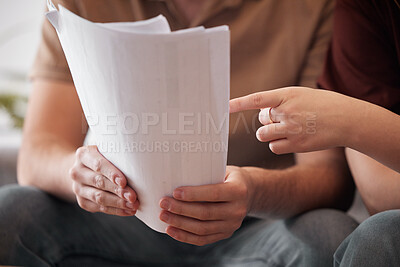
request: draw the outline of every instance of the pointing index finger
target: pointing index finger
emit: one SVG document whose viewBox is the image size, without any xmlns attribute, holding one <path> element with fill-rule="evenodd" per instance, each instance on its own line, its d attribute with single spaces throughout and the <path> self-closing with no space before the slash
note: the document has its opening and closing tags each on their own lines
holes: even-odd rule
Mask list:
<svg viewBox="0 0 400 267">
<path fill-rule="evenodd" d="M 249 95 L 233 99 L 229 101 L 230 109 L 230 113 L 233 113 L 246 110 L 256 109 L 260 109 L 264 108 L 269 107 L 273 108 L 279 106 L 282 101 L 281 93 L 280 95 L 278 90 L 270 90 L 272 91 L 267 91 L 254 93 Z"/>
</svg>

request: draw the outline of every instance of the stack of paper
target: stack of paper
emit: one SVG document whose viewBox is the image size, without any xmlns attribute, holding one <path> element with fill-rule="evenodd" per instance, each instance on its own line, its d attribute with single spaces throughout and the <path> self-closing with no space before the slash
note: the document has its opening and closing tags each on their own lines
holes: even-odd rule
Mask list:
<svg viewBox="0 0 400 267">
<path fill-rule="evenodd" d="M 224 182 L 227 155 L 230 63 L 230 40 L 228 27 L 224 26 L 208 29 L 201 27 L 171 32 L 165 17 L 161 16 L 144 21 L 120 23 L 93 23 L 78 16 L 61 6 L 56 9 L 49 0 L 49 11 L 46 16 L 56 29 L 70 68 L 77 92 L 90 129 L 101 153 L 125 174 L 129 181 L 129 185 L 137 192 L 140 203 L 140 209 L 136 216 L 156 231 L 164 232 L 166 225 L 159 220 L 159 201 L 161 197 L 172 194 L 174 189 L 183 185 L 197 185 Z"/>
</svg>

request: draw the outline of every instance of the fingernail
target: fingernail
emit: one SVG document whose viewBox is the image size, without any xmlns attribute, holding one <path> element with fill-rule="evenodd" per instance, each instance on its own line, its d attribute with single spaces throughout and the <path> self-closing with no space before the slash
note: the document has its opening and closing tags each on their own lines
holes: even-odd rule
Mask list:
<svg viewBox="0 0 400 267">
<path fill-rule="evenodd" d="M 122 180 L 123 182 L 122 178 L 118 177 L 116 177 L 115 180 L 116 184 L 122 187 Z"/>
<path fill-rule="evenodd" d="M 123 194 L 124 198 L 130 202 L 131 202 L 130 198 L 130 194 L 131 193 L 127 192 Z"/>
<path fill-rule="evenodd" d="M 134 204 L 130 202 L 126 202 L 126 207 L 133 209 L 134 208 Z"/>
<path fill-rule="evenodd" d="M 161 220 L 165 222 L 167 222 L 169 218 L 169 215 L 167 213 L 163 212 L 160 217 Z"/>
<path fill-rule="evenodd" d="M 160 204 L 161 208 L 166 209 L 164 210 L 169 210 L 170 208 L 170 203 L 169 201 L 164 199 L 165 200 L 162 200 Z"/>
<path fill-rule="evenodd" d="M 173 194 L 174 198 L 179 199 L 183 199 L 183 191 L 179 189 L 178 189 L 174 191 Z"/>
</svg>

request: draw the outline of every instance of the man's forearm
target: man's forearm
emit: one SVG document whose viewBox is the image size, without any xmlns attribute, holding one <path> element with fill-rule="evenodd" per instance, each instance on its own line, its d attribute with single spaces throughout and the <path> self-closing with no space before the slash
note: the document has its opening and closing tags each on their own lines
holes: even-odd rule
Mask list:
<svg viewBox="0 0 400 267">
<path fill-rule="evenodd" d="M 22 145 L 19 155 L 18 164 L 18 180 L 21 185 L 29 185 L 34 186 L 61 198 L 68 201 L 75 201 L 75 196 L 72 191 L 72 182 L 68 175 L 69 168 L 71 168 L 74 162 L 75 148 L 56 139 L 49 136 L 50 137 L 42 138 L 35 140 L 29 140 Z"/>
<path fill-rule="evenodd" d="M 250 215 L 258 216 L 289 217 L 311 209 L 320 208 L 332 208 L 347 209 L 350 205 L 352 200 L 354 189 L 354 185 L 343 154 L 343 150 L 336 149 L 329 152 L 325 151 L 302 154 L 296 165 L 287 169 L 281 170 L 267 170 L 251 167 L 244 168 L 249 174 L 253 188 L 256 188 L 251 206 Z"/>
</svg>

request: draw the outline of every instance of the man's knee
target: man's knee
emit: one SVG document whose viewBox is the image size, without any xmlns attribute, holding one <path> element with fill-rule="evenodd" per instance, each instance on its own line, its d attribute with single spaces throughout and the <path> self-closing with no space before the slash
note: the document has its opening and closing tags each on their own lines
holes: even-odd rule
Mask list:
<svg viewBox="0 0 400 267">
<path fill-rule="evenodd" d="M 387 264 L 396 263 L 390 266 L 398 266 L 400 259 L 397 252 L 400 247 L 400 210 L 393 210 L 391 211 L 387 211 L 374 215 L 362 223 L 339 247 L 335 254 L 335 261 L 336 265 L 353 266 L 365 264 L 372 266 L 389 266 L 380 264 Z M 351 261 L 353 265 L 350 264 Z"/>
<path fill-rule="evenodd" d="M 15 184 L 0 187 L 0 221 L 3 225 L 3 223 L 15 224 L 19 223 L 22 218 L 25 222 L 33 217 L 41 217 L 41 215 L 37 216 L 31 216 L 35 213 L 39 213 L 47 208 L 51 201 L 48 201 L 53 198 L 46 193 L 34 187 L 24 186 L 20 186 Z"/>
<path fill-rule="evenodd" d="M 0 232 L 2 236 L 0 242 L 4 242 L 7 238 L 17 234 L 16 231 L 23 230 L 24 226 L 36 223 L 35 218 L 42 217 L 41 215 L 37 216 L 32 215 L 36 212 L 40 212 L 46 204 L 47 194 L 33 187 L 25 187 L 14 184 L 0 187 Z"/>
<path fill-rule="evenodd" d="M 40 190 L 36 188 L 32 187 L 20 186 L 16 184 L 13 184 L 0 187 L 0 222 L 12 221 L 9 219 L 18 219 L 15 217 L 21 217 L 24 213 L 31 212 L 33 207 L 43 201 L 48 198 L 47 194 Z"/>
<path fill-rule="evenodd" d="M 25 187 L 17 185 L 7 185 L 0 188 L 0 258 L 1 264 L 5 263 L 16 264 L 14 260 L 26 247 L 36 242 L 41 238 L 40 234 L 46 231 L 45 229 L 52 223 L 49 219 L 49 210 L 57 208 L 52 202 L 58 202 L 43 191 L 33 187 Z"/>
</svg>

